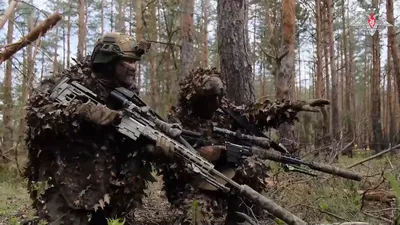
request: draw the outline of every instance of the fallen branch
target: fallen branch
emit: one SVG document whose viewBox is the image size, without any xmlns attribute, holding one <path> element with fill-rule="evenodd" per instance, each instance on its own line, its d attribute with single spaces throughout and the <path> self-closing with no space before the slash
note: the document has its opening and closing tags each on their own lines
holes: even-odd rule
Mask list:
<svg viewBox="0 0 400 225">
<path fill-rule="evenodd" d="M 2 29 L 4 25 L 7 21 L 10 16 L 13 12 L 15 8 L 17 5 L 18 1 L 14 0 L 12 0 L 6 10 L 3 15 L 0 19 L 0 30 Z"/>
<path fill-rule="evenodd" d="M 378 216 L 374 215 L 364 212 L 361 212 L 365 215 L 379 220 L 381 220 L 387 222 L 390 224 L 394 221 L 391 220 L 383 217 L 382 216 Z"/>
<path fill-rule="evenodd" d="M 325 224 L 326 223 L 320 225 L 370 225 L 369 223 L 363 222 L 345 222 L 343 223 L 339 223 Z M 317 225 L 319 224 L 314 224 Z"/>
<path fill-rule="evenodd" d="M 374 155 L 362 160 L 351 165 L 346 168 L 349 169 L 353 167 L 366 162 L 376 158 L 382 155 L 391 151 L 400 147 L 400 143 L 399 145 L 394 146 L 387 149 Z"/>
<path fill-rule="evenodd" d="M 8 59 L 14 54 L 21 49 L 29 44 L 30 44 L 41 36 L 45 36 L 43 35 L 56 24 L 62 18 L 60 14 L 59 13 L 55 13 L 51 15 L 48 18 L 43 21 L 30 32 L 26 35 L 16 42 L 5 46 L 3 50 L 0 53 L 0 64 Z"/>
<path fill-rule="evenodd" d="M 362 197 L 362 198 L 367 201 L 377 201 L 385 203 L 387 203 L 391 202 L 395 200 L 395 195 L 386 190 L 380 189 L 376 190 L 368 190 L 366 191 L 362 190 L 358 190 L 357 193 L 363 196 Z"/>
</svg>

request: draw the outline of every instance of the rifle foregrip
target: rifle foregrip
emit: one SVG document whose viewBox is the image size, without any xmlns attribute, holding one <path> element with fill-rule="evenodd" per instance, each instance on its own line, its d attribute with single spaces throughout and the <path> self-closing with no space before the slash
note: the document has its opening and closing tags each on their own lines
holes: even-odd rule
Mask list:
<svg viewBox="0 0 400 225">
<path fill-rule="evenodd" d="M 317 170 L 335 175 L 354 180 L 359 181 L 361 181 L 362 177 L 362 175 L 356 172 L 351 171 L 339 168 L 334 166 L 312 162 L 314 163 L 310 163 L 309 167 Z"/>
<path fill-rule="evenodd" d="M 282 207 L 278 205 L 273 201 L 269 199 L 265 196 L 257 192 L 248 186 L 246 185 L 241 185 L 241 189 L 240 190 L 241 194 L 249 199 L 254 202 L 259 204 L 261 206 L 266 210 L 276 217 L 280 219 L 289 225 L 307 225 L 307 223 L 296 216 L 292 213 Z"/>
</svg>

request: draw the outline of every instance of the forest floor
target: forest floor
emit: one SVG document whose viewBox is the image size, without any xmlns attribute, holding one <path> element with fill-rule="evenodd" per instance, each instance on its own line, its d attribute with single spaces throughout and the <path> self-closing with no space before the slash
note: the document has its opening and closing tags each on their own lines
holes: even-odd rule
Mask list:
<svg viewBox="0 0 400 225">
<path fill-rule="evenodd" d="M 367 222 L 372 225 L 385 224 L 392 224 L 399 209 L 395 200 L 400 198 L 400 187 L 396 180 L 400 181 L 400 155 L 389 155 L 380 157 L 351 169 L 362 173 L 366 177 L 360 182 L 353 181 L 320 173 L 316 178 L 304 174 L 284 172 L 277 164 L 272 163 L 271 176 L 269 191 L 266 195 L 273 199 L 279 204 L 300 217 L 311 223 L 328 223 L 352 221 L 360 221 Z M 26 188 L 26 182 L 18 175 L 18 171 L 15 166 L 2 166 L 0 170 L 0 225 L 15 225 L 19 222 L 33 217 L 35 212 L 29 207 L 31 203 Z M 170 207 L 164 196 L 161 180 L 158 176 L 158 182 L 152 183 L 147 191 L 148 197 L 144 199 L 144 206 L 135 213 L 139 224 L 167 224 L 166 218 L 172 218 L 179 213 Z M 340 157 L 338 166 L 345 167 L 362 159 L 366 155 L 356 154 L 354 158 Z"/>
</svg>

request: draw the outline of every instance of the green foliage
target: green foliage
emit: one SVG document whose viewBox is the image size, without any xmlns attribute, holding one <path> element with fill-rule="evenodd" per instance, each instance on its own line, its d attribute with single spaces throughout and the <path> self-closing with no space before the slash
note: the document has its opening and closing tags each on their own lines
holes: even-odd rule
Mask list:
<svg viewBox="0 0 400 225">
<path fill-rule="evenodd" d="M 280 219 L 279 218 L 275 218 L 275 223 L 278 225 L 285 225 L 286 223 Z"/>
<path fill-rule="evenodd" d="M 0 165 L 0 223 L 5 221 L 5 224 L 16 225 L 21 221 L 20 217 L 22 214 L 25 218 L 23 219 L 34 219 L 34 211 L 30 208 L 31 202 L 28 194 L 26 190 L 26 181 L 20 177 L 16 169 L 13 168 L 8 165 Z"/>
<path fill-rule="evenodd" d="M 199 209 L 199 202 L 198 200 L 194 200 L 192 203 L 191 212 L 193 221 L 197 221 L 197 214 L 199 213 L 197 213 Z"/>
<path fill-rule="evenodd" d="M 123 219 L 107 219 L 107 224 L 110 225 L 124 225 L 125 223 L 125 219 L 121 220 Z"/>
<path fill-rule="evenodd" d="M 400 209 L 400 185 L 399 183 L 393 174 L 392 175 L 391 173 L 386 175 L 386 179 L 388 180 L 390 185 L 393 190 L 394 194 L 396 198 L 397 206 L 397 216 L 395 222 L 396 220 L 396 225 L 399 225 L 400 223 Z"/>
</svg>

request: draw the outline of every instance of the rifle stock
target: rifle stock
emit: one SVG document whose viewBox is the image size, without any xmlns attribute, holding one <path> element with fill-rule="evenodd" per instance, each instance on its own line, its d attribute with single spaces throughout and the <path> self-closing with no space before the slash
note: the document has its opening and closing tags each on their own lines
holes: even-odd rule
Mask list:
<svg viewBox="0 0 400 225">
<path fill-rule="evenodd" d="M 170 124 L 163 121 L 148 107 L 142 102 L 139 106 L 131 101 L 132 97 L 131 93 L 127 92 L 129 90 L 116 89 L 109 95 L 115 100 L 119 102 L 122 106 L 124 114 L 119 124 L 114 125 L 120 133 L 136 141 L 139 137 L 143 136 L 155 142 L 162 137 L 174 146 L 170 150 L 171 155 L 176 156 L 183 161 L 205 180 L 226 193 L 237 192 L 243 195 L 256 204 L 258 204 L 273 215 L 290 225 L 306 225 L 306 223 L 292 213 L 281 207 L 271 200 L 252 189 L 248 186 L 239 184 L 224 175 L 214 168 L 214 165 L 203 158 L 180 136 L 181 131 Z M 70 103 L 71 99 L 84 98 L 98 105 L 103 104 L 95 98 L 97 97 L 92 91 L 88 97 L 88 89 L 75 82 L 67 83 L 69 80 L 64 80 L 62 84 L 58 84 L 51 94 L 51 99 L 58 102 L 66 104 Z M 219 183 L 218 180 L 222 180 L 226 182 L 227 186 Z M 175 140 L 177 137 L 180 141 Z"/>
</svg>

